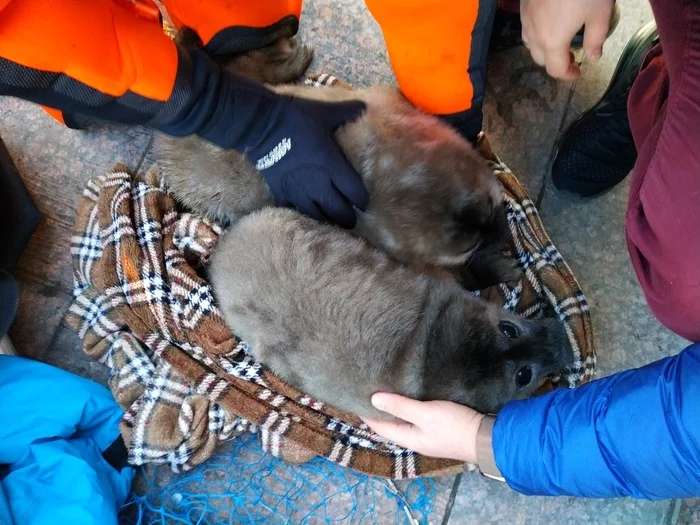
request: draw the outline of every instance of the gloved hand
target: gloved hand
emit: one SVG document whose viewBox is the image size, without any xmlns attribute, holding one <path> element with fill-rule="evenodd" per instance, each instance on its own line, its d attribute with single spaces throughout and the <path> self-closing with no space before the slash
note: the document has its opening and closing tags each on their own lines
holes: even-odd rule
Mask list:
<svg viewBox="0 0 700 525">
<path fill-rule="evenodd" d="M 302 213 L 319 220 L 330 220 L 345 228 L 352 228 L 356 222 L 355 207 L 365 210 L 369 198 L 364 183 L 337 146 L 332 135 L 335 130 L 346 122 L 356 118 L 366 106 L 360 101 L 332 103 L 280 96 L 277 110 L 268 117 L 267 133 L 261 137 L 258 145 L 247 150 L 247 154 L 266 181 L 278 205 L 294 207 Z"/>
<path fill-rule="evenodd" d="M 344 123 L 357 117 L 365 108 L 361 101 L 334 103 L 305 100 L 279 95 L 259 84 L 222 68 L 200 50 L 180 48 L 178 79 L 175 83 L 183 86 L 183 96 L 177 97 L 175 92 L 171 98 L 178 107 L 172 109 L 165 122 L 152 123 L 162 131 L 174 135 L 196 134 L 224 148 L 234 149 L 245 154 L 265 178 L 277 205 L 294 207 L 306 215 L 321 220 L 331 220 L 346 228 L 354 227 L 356 220 L 355 207 L 364 210 L 368 204 L 368 193 L 359 175 L 351 166 L 333 139 L 333 132 Z"/>
</svg>

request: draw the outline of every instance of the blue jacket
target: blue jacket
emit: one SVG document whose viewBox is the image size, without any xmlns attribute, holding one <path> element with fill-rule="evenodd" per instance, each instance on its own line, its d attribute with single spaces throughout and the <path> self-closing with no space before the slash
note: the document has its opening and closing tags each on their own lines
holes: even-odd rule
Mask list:
<svg viewBox="0 0 700 525">
<path fill-rule="evenodd" d="M 64 523 L 74 525 L 117 525 L 119 508 L 126 502 L 135 472 L 133 468 L 127 467 L 118 472 L 101 455 L 118 436 L 122 412 L 107 389 L 96 383 L 49 365 L 14 356 L 0 355 L 0 467 L 0 523 L 4 525 L 52 525 Z"/>
<path fill-rule="evenodd" d="M 663 359 L 641 368 L 620 373 L 595 381 L 573 390 L 558 390 L 539 397 L 507 404 L 497 416 L 492 438 L 496 463 L 510 487 L 519 492 L 530 495 L 568 495 L 590 497 L 610 497 L 627 496 L 649 499 L 700 497 L 700 342 L 688 347 L 678 355 Z"/>
</svg>

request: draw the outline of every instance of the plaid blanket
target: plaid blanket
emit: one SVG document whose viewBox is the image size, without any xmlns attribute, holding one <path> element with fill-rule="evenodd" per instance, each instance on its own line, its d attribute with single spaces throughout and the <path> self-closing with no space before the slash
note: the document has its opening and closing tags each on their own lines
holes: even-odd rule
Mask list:
<svg viewBox="0 0 700 525">
<path fill-rule="evenodd" d="M 135 177 L 119 166 L 111 173 L 89 181 L 79 204 L 71 245 L 75 286 L 67 322 L 80 334 L 85 352 L 110 367 L 109 388 L 125 412 L 121 425 L 131 464 L 166 463 L 175 471 L 186 470 L 208 459 L 219 441 L 232 439 L 244 431 L 259 432 L 264 449 L 287 460 L 301 463 L 317 455 L 372 475 L 394 478 L 449 474 L 463 470 L 465 465 L 449 460 L 424 457 L 385 441 L 372 433 L 358 418 L 335 410 L 288 386 L 250 357 L 246 344 L 231 333 L 223 321 L 203 272 L 222 230 L 218 225 L 179 210 L 153 167 L 143 178 Z M 566 327 L 577 360 L 570 371 L 546 387 L 574 386 L 591 378 L 596 364 L 587 303 L 572 273 L 545 233 L 536 210 L 513 174 L 492 154 L 484 138 L 479 145 L 503 184 L 513 252 L 526 273 L 522 282 L 513 287 L 502 285 L 481 292 L 482 296 L 529 317 L 554 312 Z M 319 81 L 334 82 L 331 76 Z"/>
</svg>

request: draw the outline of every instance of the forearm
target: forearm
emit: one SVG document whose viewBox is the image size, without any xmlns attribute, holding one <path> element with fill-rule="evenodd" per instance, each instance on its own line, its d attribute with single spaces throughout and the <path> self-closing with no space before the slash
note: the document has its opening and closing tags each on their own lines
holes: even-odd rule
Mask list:
<svg viewBox="0 0 700 525">
<path fill-rule="evenodd" d="M 639 369 L 616 374 L 572 390 L 558 390 L 536 398 L 510 403 L 503 408 L 496 419 L 492 439 L 495 461 L 504 478 L 512 488 L 524 494 L 611 497 L 628 496 L 651 499 L 694 497 L 700 496 L 700 403 L 700 343 L 686 349 L 677 356 L 666 358 Z"/>
<path fill-rule="evenodd" d="M 0 94 L 14 96 L 58 109 L 129 123 L 143 123 L 150 119 L 171 96 L 177 70 L 177 50 L 174 43 L 164 34 L 157 24 L 137 17 L 128 2 L 66 0 L 61 2 L 42 0 L 30 2 L 11 0 L 0 7 L 0 20 L 3 36 L 0 40 L 0 61 L 3 71 L 0 81 Z"/>
<path fill-rule="evenodd" d="M 241 151 L 255 150 L 259 146 L 258 141 L 272 133 L 276 118 L 283 110 L 283 99 L 259 84 L 223 69 L 212 61 L 209 56 L 198 50 L 179 49 L 179 64 L 173 97 L 149 123 L 152 127 L 174 136 L 198 135 L 224 148 L 232 148 Z"/>
<path fill-rule="evenodd" d="M 224 147 L 248 147 L 243 138 L 259 136 L 256 127 L 264 126 L 266 113 L 276 107 L 272 94 L 258 85 L 225 72 L 201 51 L 180 49 L 163 32 L 159 24 L 136 17 L 129 2 L 83 2 L 78 0 L 22 2 L 15 0 L 0 7 L 0 22 L 3 27 L 3 37 L 0 41 L 0 65 L 3 71 L 0 81 L 0 94 L 18 97 L 72 114 L 86 116 L 119 123 L 144 125 L 175 135 L 198 134 Z"/>
</svg>

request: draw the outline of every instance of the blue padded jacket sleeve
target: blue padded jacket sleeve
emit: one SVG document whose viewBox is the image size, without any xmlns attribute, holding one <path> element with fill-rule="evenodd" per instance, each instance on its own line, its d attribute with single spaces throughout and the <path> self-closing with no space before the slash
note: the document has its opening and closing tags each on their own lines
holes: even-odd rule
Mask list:
<svg viewBox="0 0 700 525">
<path fill-rule="evenodd" d="M 496 463 L 510 487 L 519 492 L 530 495 L 569 495 L 587 497 L 632 497 L 650 499 L 700 497 L 700 343 L 690 346 L 676 356 L 665 358 L 641 368 L 616 374 L 570 390 L 561 389 L 536 398 L 508 403 L 498 414 L 493 431 L 493 446 Z"/>
</svg>

